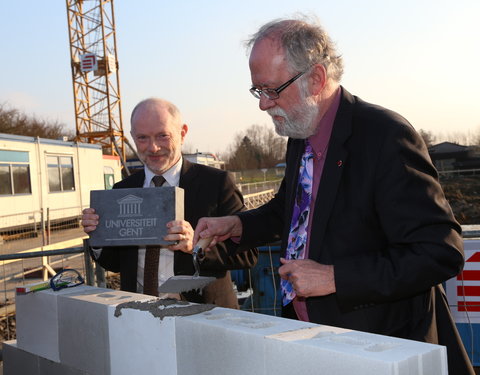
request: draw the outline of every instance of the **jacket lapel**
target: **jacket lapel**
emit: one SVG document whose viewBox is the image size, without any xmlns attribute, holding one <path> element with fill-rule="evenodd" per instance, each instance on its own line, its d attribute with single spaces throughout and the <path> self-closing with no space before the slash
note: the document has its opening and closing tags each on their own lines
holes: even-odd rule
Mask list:
<svg viewBox="0 0 480 375">
<path fill-rule="evenodd" d="M 143 187 L 144 182 L 145 178 L 145 172 L 143 168 L 141 170 L 131 175 L 119 183 L 119 187 L 124 188 L 139 188 Z"/>
<path fill-rule="evenodd" d="M 198 190 L 198 185 L 199 181 L 196 177 L 198 174 L 194 164 L 185 159 L 183 159 L 179 184 L 179 187 L 185 189 L 185 202 L 184 206 L 186 211 L 190 207 L 194 207 L 196 206 L 195 202 L 197 198 Z M 188 217 L 187 213 L 184 214 Z"/>
<path fill-rule="evenodd" d="M 183 159 L 179 184 L 179 188 L 180 187 L 184 188 L 185 184 L 189 185 L 189 183 L 193 178 L 195 174 L 196 174 L 194 169 L 192 163 L 185 159 Z"/>
<path fill-rule="evenodd" d="M 323 171 L 318 190 L 315 205 L 314 216 L 312 222 L 312 228 L 316 228 L 310 234 L 309 258 L 317 260 L 321 257 L 325 260 L 326 254 L 321 254 L 321 249 L 327 226 L 336 198 L 343 171 L 347 162 L 348 154 L 345 144 L 352 132 L 353 97 L 342 86 L 342 98 L 335 119 Z"/>
</svg>

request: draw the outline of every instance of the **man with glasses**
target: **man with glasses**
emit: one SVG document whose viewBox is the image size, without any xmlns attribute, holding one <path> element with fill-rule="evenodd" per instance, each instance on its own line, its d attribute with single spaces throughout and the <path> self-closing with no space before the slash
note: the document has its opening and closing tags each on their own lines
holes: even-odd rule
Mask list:
<svg viewBox="0 0 480 375">
<path fill-rule="evenodd" d="M 243 245 L 255 246 L 281 239 L 283 256 L 279 270 L 283 302 L 283 316 L 328 325 L 440 344 L 447 347 L 450 374 L 473 374 L 473 370 L 452 319 L 441 283 L 457 275 L 463 267 L 464 259 L 461 230 L 444 195 L 422 138 L 403 117 L 387 109 L 366 102 L 351 94 L 339 84 L 343 71 L 342 61 L 328 35 L 316 23 L 297 20 L 279 20 L 264 25 L 249 41 L 252 86 L 250 91 L 259 101 L 259 107 L 271 116 L 278 134 L 289 137 L 286 159 L 286 173 L 278 193 L 270 202 L 256 209 L 221 218 L 202 218 L 197 225 L 194 242 L 201 237 L 215 236 L 212 245 L 233 236 Z"/>
<path fill-rule="evenodd" d="M 121 290 L 154 295 L 158 295 L 158 287 L 170 277 L 176 275 L 193 275 L 195 271 L 192 259 L 193 228 L 200 217 L 232 214 L 244 208 L 242 196 L 228 173 L 218 169 L 190 162 L 182 158 L 181 147 L 188 132 L 188 126 L 182 122 L 180 112 L 174 104 L 160 98 L 151 98 L 138 103 L 131 114 L 131 134 L 136 146 L 138 155 L 144 164 L 144 168 L 114 185 L 113 189 L 130 188 L 150 188 L 158 185 L 159 180 L 162 186 L 178 186 L 184 189 L 184 220 L 167 222 L 168 234 L 163 239 L 177 243 L 161 249 L 148 249 L 136 246 L 114 247 L 106 247 L 102 249 L 94 249 L 94 257 L 99 264 L 106 269 L 115 272 L 120 272 Z M 255 266 L 258 254 L 257 249 L 251 248 L 238 254 L 229 255 L 236 251 L 238 246 L 230 240 L 216 245 L 214 251 L 206 255 L 201 264 L 201 274 L 205 276 L 215 276 L 217 279 L 200 291 L 193 291 L 182 293 L 181 298 L 192 302 L 216 304 L 223 307 L 238 308 L 238 302 L 233 287 L 229 270 Z M 82 224 L 86 233 L 96 230 L 99 218 L 91 207 L 83 211 Z"/>
</svg>

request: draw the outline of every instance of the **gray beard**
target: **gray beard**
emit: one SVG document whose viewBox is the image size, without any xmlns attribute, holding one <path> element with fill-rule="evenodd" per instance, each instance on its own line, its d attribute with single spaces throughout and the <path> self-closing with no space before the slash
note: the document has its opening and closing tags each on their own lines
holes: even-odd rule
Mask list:
<svg viewBox="0 0 480 375">
<path fill-rule="evenodd" d="M 317 117 L 319 110 L 318 106 L 307 103 L 303 103 L 301 107 L 295 111 L 294 116 L 288 114 L 280 108 L 273 108 L 267 111 L 272 118 L 277 134 L 296 139 L 305 139 L 316 133 L 315 132 L 317 127 L 315 120 Z M 273 119 L 274 115 L 283 117 L 280 121 Z M 293 120 L 292 117 L 296 117 Z"/>
</svg>

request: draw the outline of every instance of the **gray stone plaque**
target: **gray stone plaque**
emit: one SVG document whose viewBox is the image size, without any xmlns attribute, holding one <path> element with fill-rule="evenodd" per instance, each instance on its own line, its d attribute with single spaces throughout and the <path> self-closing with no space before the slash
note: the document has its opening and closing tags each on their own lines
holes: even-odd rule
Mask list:
<svg viewBox="0 0 480 375">
<path fill-rule="evenodd" d="M 184 192 L 182 188 L 176 187 L 153 187 L 151 188 L 138 188 L 103 190 L 95 190 L 90 192 L 90 206 L 95 209 L 99 217 L 99 223 L 95 231 L 89 233 L 91 246 L 96 247 L 110 246 L 149 245 L 168 245 L 174 242 L 162 240 L 167 233 L 166 223 L 173 220 L 182 220 L 184 216 Z"/>
</svg>

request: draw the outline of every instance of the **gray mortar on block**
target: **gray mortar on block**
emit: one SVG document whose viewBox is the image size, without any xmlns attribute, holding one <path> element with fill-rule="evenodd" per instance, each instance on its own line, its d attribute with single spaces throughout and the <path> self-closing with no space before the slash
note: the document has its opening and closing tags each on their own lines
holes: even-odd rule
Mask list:
<svg viewBox="0 0 480 375">
<path fill-rule="evenodd" d="M 127 308 L 150 312 L 155 317 L 162 319 L 169 316 L 187 316 L 197 314 L 211 310 L 218 306 L 211 304 L 192 304 L 186 301 L 181 301 L 174 299 L 159 299 L 152 301 L 133 301 L 127 302 L 117 305 L 114 316 L 118 317 L 122 314 L 120 310 Z"/>
<path fill-rule="evenodd" d="M 158 288 L 158 293 L 179 293 L 186 292 L 192 290 L 202 289 L 212 282 L 216 280 L 216 277 L 198 276 L 177 275 L 169 278 Z"/>
</svg>

